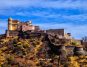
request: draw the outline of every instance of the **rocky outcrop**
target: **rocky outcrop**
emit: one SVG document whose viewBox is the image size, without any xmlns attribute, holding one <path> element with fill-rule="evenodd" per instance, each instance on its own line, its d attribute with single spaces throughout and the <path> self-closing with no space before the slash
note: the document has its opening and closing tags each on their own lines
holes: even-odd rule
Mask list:
<svg viewBox="0 0 87 67">
<path fill-rule="evenodd" d="M 75 47 L 74 50 L 74 55 L 85 55 L 85 50 L 84 52 L 83 47 Z"/>
</svg>

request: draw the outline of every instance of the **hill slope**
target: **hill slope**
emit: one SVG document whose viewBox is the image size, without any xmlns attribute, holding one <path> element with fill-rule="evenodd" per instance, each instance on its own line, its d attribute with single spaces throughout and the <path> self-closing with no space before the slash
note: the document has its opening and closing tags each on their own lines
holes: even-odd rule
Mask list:
<svg viewBox="0 0 87 67">
<path fill-rule="evenodd" d="M 3 67 L 59 67 L 57 66 L 66 67 L 81 67 L 79 66 L 86 67 L 87 65 L 87 60 L 86 62 L 87 57 L 85 56 L 80 56 L 76 57 L 78 56 L 74 56 L 66 57 L 63 61 L 63 58 L 55 53 L 52 49 L 54 48 L 55 50 L 55 46 L 51 43 L 50 42 L 47 37 L 43 36 L 41 36 L 39 37 L 22 38 L 17 37 L 11 38 L 4 38 L 0 40 L 0 66 Z M 52 45 L 54 46 L 51 46 Z"/>
</svg>

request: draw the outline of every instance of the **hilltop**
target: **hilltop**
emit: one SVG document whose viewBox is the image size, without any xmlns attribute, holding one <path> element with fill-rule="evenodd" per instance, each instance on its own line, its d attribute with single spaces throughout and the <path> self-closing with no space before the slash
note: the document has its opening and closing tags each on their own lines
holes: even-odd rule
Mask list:
<svg viewBox="0 0 87 67">
<path fill-rule="evenodd" d="M 86 62 L 87 64 L 86 58 L 87 60 L 87 56 L 84 55 L 84 53 L 78 53 L 77 51 L 76 55 L 74 52 L 69 54 L 70 51 L 71 53 L 73 48 L 74 49 L 76 45 L 74 43 L 74 47 L 73 44 L 69 45 L 66 45 L 67 41 L 66 42 L 63 38 L 62 40 L 57 38 L 57 35 L 55 39 L 55 36 L 51 36 L 50 34 L 43 33 L 45 34 L 43 34 L 36 36 L 34 34 L 34 37 L 31 33 L 30 36 L 31 37 L 28 37 L 26 36 L 30 34 L 24 34 L 23 34 L 22 38 L 21 36 L 17 36 L 12 38 L 1 38 L 0 41 L 0 63 L 1 67 L 51 67 L 49 66 L 54 67 L 60 66 L 63 67 L 67 66 L 68 67 L 75 67 L 73 66 L 77 67 L 81 66 L 85 67 L 87 66 Z M 71 49 L 67 51 L 66 48 L 69 49 Z M 58 44 L 59 42 L 59 46 Z M 78 49 L 77 50 L 78 52 Z"/>
</svg>

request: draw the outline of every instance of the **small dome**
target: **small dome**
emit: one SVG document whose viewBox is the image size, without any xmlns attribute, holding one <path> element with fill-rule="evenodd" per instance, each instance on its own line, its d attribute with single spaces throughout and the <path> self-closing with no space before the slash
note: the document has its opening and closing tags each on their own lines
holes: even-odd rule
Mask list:
<svg viewBox="0 0 87 67">
<path fill-rule="evenodd" d="M 27 21 L 27 24 L 32 25 L 32 21 Z"/>
<path fill-rule="evenodd" d="M 32 21 L 28 21 L 29 24 L 32 24 Z"/>
</svg>

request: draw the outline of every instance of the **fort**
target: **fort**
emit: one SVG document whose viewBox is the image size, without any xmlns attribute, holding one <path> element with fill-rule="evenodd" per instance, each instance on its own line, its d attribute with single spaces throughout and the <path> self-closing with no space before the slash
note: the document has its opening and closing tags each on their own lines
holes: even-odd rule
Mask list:
<svg viewBox="0 0 87 67">
<path fill-rule="evenodd" d="M 19 32 L 19 31 L 28 32 L 37 32 L 35 33 L 40 32 L 50 34 L 54 34 L 55 36 L 55 34 L 59 36 L 60 36 L 60 39 L 63 35 L 64 36 L 70 39 L 70 34 L 68 33 L 66 34 L 64 33 L 64 29 L 53 29 L 45 30 L 41 30 L 39 26 L 35 26 L 31 23 L 33 22 L 31 21 L 22 22 L 18 20 L 13 20 L 12 18 L 8 18 L 8 29 L 6 31 L 6 37 L 11 37 L 18 36 Z"/>
<path fill-rule="evenodd" d="M 72 54 L 81 55 L 85 55 L 85 53 L 82 46 L 81 45 L 81 40 L 77 40 L 72 38 L 71 35 L 71 33 L 65 33 L 64 29 L 55 29 L 41 30 L 39 26 L 36 26 L 32 25 L 32 21 L 21 22 L 18 20 L 13 20 L 12 18 L 8 18 L 8 29 L 6 31 L 6 37 L 8 38 L 9 37 L 13 37 L 17 36 L 25 38 L 29 37 L 28 38 L 31 36 L 32 37 L 44 36 L 44 37 L 47 42 L 49 43 L 51 50 L 52 48 L 55 53 L 57 50 L 57 54 L 64 51 L 67 51 L 67 55 L 74 55 Z M 23 32 L 26 32 L 25 36 L 26 35 L 25 37 L 23 33 Z M 78 47 L 76 44 L 77 42 L 79 45 Z M 47 37 L 45 37 L 46 36 L 47 34 Z"/>
</svg>

